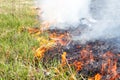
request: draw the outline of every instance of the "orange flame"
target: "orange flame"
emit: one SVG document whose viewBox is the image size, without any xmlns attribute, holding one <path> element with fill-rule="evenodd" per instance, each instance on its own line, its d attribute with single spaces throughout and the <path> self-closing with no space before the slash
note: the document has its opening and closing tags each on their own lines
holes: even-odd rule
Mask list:
<svg viewBox="0 0 120 80">
<path fill-rule="evenodd" d="M 57 43 L 59 43 L 63 46 L 67 45 L 67 44 L 69 41 L 70 37 L 68 33 L 66 33 L 58 34 L 54 32 L 54 33 L 50 35 L 50 38 L 56 42 Z"/>
<path fill-rule="evenodd" d="M 92 51 L 90 51 L 84 48 L 84 50 L 83 48 L 81 52 L 80 50 L 81 59 L 84 60 L 88 61 L 85 63 L 86 64 L 87 64 L 94 61 L 94 57 L 92 53 Z M 88 59 L 89 59 L 90 60 L 88 60 Z"/>
<path fill-rule="evenodd" d="M 45 39 L 42 37 L 38 38 L 39 42 L 40 40 L 40 45 L 42 45 L 42 47 L 41 47 L 36 50 L 35 57 L 40 58 L 38 59 L 42 59 L 44 57 L 44 53 L 49 49 L 50 49 L 50 46 L 56 43 L 56 44 L 59 43 L 63 46 L 66 46 L 70 40 L 69 32 L 68 34 L 67 32 L 58 34 L 59 33 L 55 32 L 51 34 L 50 34 L 49 38 L 52 40 L 47 40 L 45 37 Z M 88 79 L 91 80 L 101 80 L 102 78 L 102 74 L 103 76 L 105 72 L 106 73 L 112 76 L 110 78 L 109 80 L 114 80 L 119 77 L 118 73 L 117 72 L 117 60 L 113 60 L 114 55 L 115 57 L 114 53 L 113 53 L 109 51 L 107 52 L 106 53 L 102 55 L 102 59 L 103 58 L 105 59 L 103 63 L 102 64 L 101 73 L 100 71 L 101 75 L 99 73 L 94 76 L 94 77 Z M 83 65 L 85 65 L 89 63 L 94 61 L 95 59 L 93 52 L 93 51 L 89 48 L 93 46 L 86 45 L 86 47 L 80 51 L 80 59 L 83 61 L 73 61 L 75 62 L 71 64 L 74 65 L 76 69 L 76 71 L 80 71 L 82 69 Z M 67 60 L 66 57 L 67 53 L 66 52 L 62 52 L 64 53 L 61 56 L 61 65 L 64 66 L 67 64 Z M 34 29 L 30 28 L 28 29 L 29 33 L 34 33 L 43 32 L 38 29 Z M 48 28 L 50 24 L 48 23 L 42 25 L 46 27 L 44 28 L 46 29 Z M 79 48 L 82 46 L 77 46 L 77 48 Z M 45 30 L 44 29 L 41 28 L 41 30 Z M 120 56 L 120 54 L 117 55 Z"/>
<path fill-rule="evenodd" d="M 66 56 L 66 54 L 68 53 L 64 52 L 63 53 L 61 56 L 62 60 L 61 58 L 61 62 L 62 66 L 65 66 L 66 64 L 66 59 L 67 61 Z"/>
<path fill-rule="evenodd" d="M 38 36 L 41 32 L 39 28 L 27 28 L 28 32 L 31 34 L 38 34 Z"/>
<path fill-rule="evenodd" d="M 95 80 L 93 79 L 95 78 L 92 77 L 88 78 L 88 80 Z"/>
<path fill-rule="evenodd" d="M 112 74 L 112 75 L 110 80 L 115 80 L 116 79 L 118 74 L 117 73 L 117 62 L 116 61 L 114 62 L 113 63 L 108 70 L 108 72 Z M 111 61 L 111 63 L 112 63 L 112 62 Z"/>
<path fill-rule="evenodd" d="M 88 78 L 88 80 L 101 80 L 102 77 L 103 76 L 98 73 L 93 77 Z"/>
<path fill-rule="evenodd" d="M 99 73 L 95 75 L 95 80 L 101 80 L 101 75 Z"/>
<path fill-rule="evenodd" d="M 46 50 L 46 48 L 45 47 L 41 47 L 37 49 L 35 54 L 35 58 L 36 57 L 40 59 L 43 58 L 44 54 Z"/>
<path fill-rule="evenodd" d="M 115 59 L 111 59 L 114 57 L 114 53 L 113 53 L 109 51 L 107 52 L 103 55 L 103 58 L 108 59 L 105 61 L 107 62 L 102 64 L 101 73 L 104 74 L 104 71 L 107 67 L 107 74 L 109 74 L 111 76 L 109 80 L 114 80 L 119 77 L 116 75 L 118 75 L 117 70 L 117 60 Z"/>
<path fill-rule="evenodd" d="M 73 63 L 77 71 L 80 71 L 82 68 L 82 63 L 77 61 L 76 61 Z"/>
</svg>

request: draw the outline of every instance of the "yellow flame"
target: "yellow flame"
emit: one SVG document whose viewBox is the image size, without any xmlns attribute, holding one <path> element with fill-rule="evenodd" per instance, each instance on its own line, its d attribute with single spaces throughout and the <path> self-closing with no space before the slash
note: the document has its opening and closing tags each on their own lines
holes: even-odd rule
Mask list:
<svg viewBox="0 0 120 80">
<path fill-rule="evenodd" d="M 99 73 L 95 75 L 95 80 L 101 80 L 101 75 Z"/>
<path fill-rule="evenodd" d="M 68 53 L 64 52 L 63 53 L 61 56 L 62 60 L 61 61 L 62 66 L 66 65 L 66 54 Z"/>
<path fill-rule="evenodd" d="M 46 50 L 46 48 L 45 47 L 41 47 L 37 49 L 35 54 L 35 58 L 36 57 L 40 59 L 43 58 L 44 54 Z"/>
</svg>

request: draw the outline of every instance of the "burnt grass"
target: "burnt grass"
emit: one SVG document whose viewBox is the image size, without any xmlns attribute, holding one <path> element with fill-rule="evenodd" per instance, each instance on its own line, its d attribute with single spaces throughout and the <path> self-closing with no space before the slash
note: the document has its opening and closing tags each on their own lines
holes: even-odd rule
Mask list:
<svg viewBox="0 0 120 80">
<path fill-rule="evenodd" d="M 95 41 L 91 41 L 87 42 L 84 44 L 80 44 L 80 42 L 78 41 L 70 41 L 70 43 L 65 46 L 63 46 L 59 43 L 54 47 L 50 49 L 45 53 L 45 58 L 44 56 L 43 61 L 49 63 L 55 58 L 58 60 L 61 60 L 61 56 L 63 52 L 67 52 L 67 56 L 66 57 L 69 64 L 73 64 L 76 61 L 80 62 L 84 65 L 82 65 L 82 69 L 78 71 L 78 75 L 79 73 L 85 76 L 94 76 L 98 73 L 102 75 L 102 79 L 104 80 L 104 79 L 108 80 L 112 78 L 114 75 L 114 73 L 110 70 L 108 69 L 112 69 L 112 66 L 114 66 L 116 61 L 117 65 L 116 63 L 117 68 L 116 70 L 117 74 L 115 79 L 119 79 L 120 78 L 119 74 L 120 76 L 120 54 L 119 47 L 118 47 L 111 42 L 113 40 L 97 40 Z M 69 32 L 65 30 L 54 30 L 50 31 L 52 30 L 48 31 L 51 33 L 55 32 L 57 34 L 61 34 L 65 32 Z M 101 71 L 102 67 L 103 64 L 107 64 L 106 65 L 103 70 L 104 71 Z M 110 63 L 108 63 L 108 60 L 110 60 Z"/>
</svg>

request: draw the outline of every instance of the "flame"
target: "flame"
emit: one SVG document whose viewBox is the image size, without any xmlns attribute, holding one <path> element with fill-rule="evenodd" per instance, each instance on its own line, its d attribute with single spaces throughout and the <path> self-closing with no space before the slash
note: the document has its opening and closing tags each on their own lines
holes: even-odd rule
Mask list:
<svg viewBox="0 0 120 80">
<path fill-rule="evenodd" d="M 59 44 L 62 46 L 66 46 L 69 42 L 71 38 L 69 33 L 67 32 L 62 33 L 52 32 L 54 33 L 49 33 L 49 39 L 44 37 L 45 36 L 38 36 L 37 39 L 39 41 L 40 47 L 36 50 L 35 54 L 35 58 L 36 57 L 40 59 L 42 59 L 44 56 L 45 52 L 53 47 L 54 45 Z M 108 80 L 116 80 L 114 79 L 119 78 L 119 75 L 117 71 L 117 60 L 113 57 L 115 57 L 114 53 L 110 52 L 112 51 L 107 51 L 107 52 L 102 54 L 101 58 L 101 62 L 102 64 L 100 65 L 101 69 L 101 71 L 95 75 L 93 75 L 95 76 L 87 79 L 90 80 L 100 80 L 104 77 L 102 76 L 108 75 L 110 76 Z M 95 61 L 96 57 L 95 58 L 93 52 L 91 48 L 93 46 L 86 45 L 83 49 L 79 51 L 80 55 L 79 53 L 80 58 L 79 56 L 79 61 L 76 60 L 72 63 L 76 69 L 76 71 L 79 71 L 83 69 L 83 65 L 84 66 L 90 63 Z M 63 52 L 63 54 L 61 56 L 61 65 L 64 66 L 67 64 L 68 64 L 67 61 L 67 57 L 66 59 L 67 53 L 68 52 Z M 29 33 L 36 33 L 40 32 L 38 33 L 43 32 L 37 29 L 35 29 L 29 28 Z M 45 29 L 49 27 L 50 24 L 48 23 L 45 25 L 42 26 L 46 26 Z M 77 49 L 82 48 L 82 47 L 83 46 L 79 45 L 78 44 Z M 74 75 L 73 77 L 73 74 L 71 79 L 73 79 Z M 120 56 L 120 54 L 116 54 L 119 56 Z"/>
<path fill-rule="evenodd" d="M 113 53 L 109 51 L 107 52 L 103 55 L 103 58 L 107 59 L 105 64 L 104 62 L 102 65 L 101 73 L 104 74 L 104 70 L 108 69 L 107 70 L 107 75 L 108 73 L 111 77 L 110 80 L 115 80 L 115 79 L 117 76 L 118 75 L 117 70 L 117 60 L 115 59 L 111 59 L 114 57 L 114 53 Z"/>
<path fill-rule="evenodd" d="M 36 37 L 39 42 L 40 47 L 37 49 L 34 56 L 37 58 L 42 59 L 44 56 L 45 52 L 51 48 L 52 47 L 56 45 L 54 41 L 53 40 L 49 40 L 49 38 L 47 38 L 44 36 L 36 36 Z"/>
<path fill-rule="evenodd" d="M 84 48 L 85 49 L 83 49 L 80 51 L 80 55 L 82 60 L 86 61 L 85 65 L 86 64 L 87 64 L 94 61 L 94 57 L 91 50 L 90 51 Z"/>
<path fill-rule="evenodd" d="M 108 69 L 108 73 L 111 74 L 111 79 L 109 80 L 116 80 L 114 78 L 116 77 L 117 73 L 117 61 L 111 61 L 109 58 L 108 62 L 109 66 Z"/>
<path fill-rule="evenodd" d="M 45 47 L 41 47 L 37 49 L 35 55 L 34 56 L 40 59 L 43 58 L 44 54 L 45 53 L 47 49 Z"/>
<path fill-rule="evenodd" d="M 67 53 L 66 52 L 62 52 L 64 53 L 61 55 L 62 60 L 61 58 L 61 62 L 62 66 L 65 66 L 67 62 L 65 61 L 67 60 L 66 57 Z"/>
<path fill-rule="evenodd" d="M 111 69 L 112 74 L 113 72 L 113 77 L 109 80 L 114 80 L 118 77 L 117 74 L 118 76 L 117 71 L 117 62 L 115 62 Z"/>
<path fill-rule="evenodd" d="M 101 75 L 99 73 L 95 75 L 95 80 L 101 80 Z"/>
<path fill-rule="evenodd" d="M 40 46 L 36 51 L 35 56 L 36 57 L 40 59 L 43 58 L 45 52 L 51 48 L 51 47 L 55 46 L 55 45 L 54 41 L 50 40 L 47 40 L 41 37 L 42 38 L 38 38 L 38 41 L 40 41 L 41 48 Z"/>
<path fill-rule="evenodd" d="M 70 41 L 70 37 L 68 33 L 58 34 L 54 32 L 55 33 L 50 34 L 50 38 L 56 42 L 57 43 L 61 44 L 62 46 L 66 46 L 69 41 Z"/>
<path fill-rule="evenodd" d="M 102 79 L 102 75 L 101 75 L 98 73 L 93 77 L 88 78 L 88 80 L 102 80 L 101 77 Z"/>
<path fill-rule="evenodd" d="M 95 78 L 92 77 L 88 78 L 88 80 L 95 80 L 93 79 Z"/>
<path fill-rule="evenodd" d="M 77 71 L 80 71 L 82 69 L 82 65 L 84 64 L 80 63 L 82 62 L 76 61 L 73 63 Z"/>
<path fill-rule="evenodd" d="M 34 34 L 38 35 L 42 33 L 41 32 L 39 28 L 27 28 L 27 29 L 30 34 Z"/>
</svg>

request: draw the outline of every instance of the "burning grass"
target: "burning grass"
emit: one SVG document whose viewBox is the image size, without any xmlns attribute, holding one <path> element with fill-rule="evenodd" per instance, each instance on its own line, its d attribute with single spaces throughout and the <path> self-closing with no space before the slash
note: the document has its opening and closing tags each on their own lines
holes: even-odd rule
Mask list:
<svg viewBox="0 0 120 80">
<path fill-rule="evenodd" d="M 5 4 L 0 6 L 0 23 L 1 21 L 0 28 L 0 56 L 1 54 L 0 61 L 0 79 L 7 79 L 5 80 L 14 79 L 19 79 L 46 80 L 50 79 L 57 80 L 87 80 L 119 80 L 120 78 L 120 54 L 116 48 L 110 44 L 105 41 L 101 41 L 89 42 L 83 45 L 76 41 L 72 41 L 71 38 L 71 31 L 67 30 L 48 30 L 44 29 L 44 28 L 48 28 L 49 24 L 42 25 L 45 27 L 43 28 L 30 28 L 32 27 L 27 28 L 26 26 L 32 26 L 36 24 L 37 23 L 35 18 L 36 14 L 32 14 L 35 13 L 30 11 L 32 11 L 30 7 L 31 5 L 28 6 L 27 3 L 30 1 L 28 0 L 25 2 L 22 0 L 23 1 L 19 3 L 20 0 L 10 0 L 8 3 L 8 0 L 1 0 L 0 2 Z M 74 31 L 79 34 L 81 32 L 79 31 Z M 16 6 L 21 3 L 20 7 Z"/>
<path fill-rule="evenodd" d="M 63 70 L 66 70 L 66 66 L 68 66 L 69 69 L 73 67 L 75 70 L 75 75 L 83 74 L 82 75 L 82 76 L 89 79 L 90 80 L 116 80 L 120 79 L 120 71 L 119 73 L 120 67 L 120 53 L 118 49 L 117 51 L 114 45 L 106 41 L 99 40 L 92 42 L 88 42 L 85 44 L 80 44 L 80 43 L 76 41 L 72 41 L 70 36 L 69 31 L 54 30 L 50 31 L 49 30 L 47 31 L 49 34 L 49 41 L 52 40 L 55 45 L 51 47 L 50 48 L 46 46 L 47 47 L 47 51 L 45 48 L 44 50 L 40 49 L 41 52 L 44 51 L 41 55 L 44 54 L 44 56 L 42 56 L 44 62 L 47 62 L 49 65 L 49 63 L 53 58 L 57 57 L 57 60 L 61 61 L 61 65 L 58 66 L 61 66 Z"/>
</svg>

